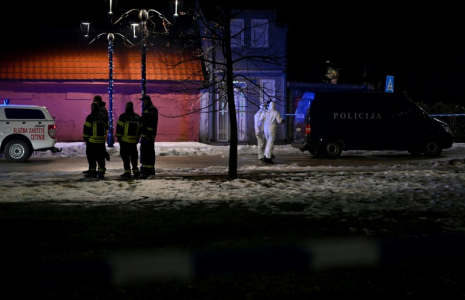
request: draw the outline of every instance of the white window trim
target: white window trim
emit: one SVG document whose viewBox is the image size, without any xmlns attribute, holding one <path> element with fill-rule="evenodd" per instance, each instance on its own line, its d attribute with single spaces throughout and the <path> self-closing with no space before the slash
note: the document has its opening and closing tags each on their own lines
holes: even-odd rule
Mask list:
<svg viewBox="0 0 465 300">
<path fill-rule="evenodd" d="M 231 35 L 231 46 L 234 47 L 243 47 L 244 45 L 244 20 L 242 19 L 233 19 L 230 21 Z"/>
<path fill-rule="evenodd" d="M 269 21 L 266 19 L 252 19 L 251 22 L 251 46 L 255 48 L 268 48 L 269 26 L 268 27 Z M 256 42 L 260 39 L 264 39 L 264 43 L 258 43 Z"/>
<path fill-rule="evenodd" d="M 271 100 L 275 100 L 276 86 L 276 81 L 273 79 L 261 79 L 260 82 L 260 101 L 261 103 L 265 103 Z"/>
</svg>

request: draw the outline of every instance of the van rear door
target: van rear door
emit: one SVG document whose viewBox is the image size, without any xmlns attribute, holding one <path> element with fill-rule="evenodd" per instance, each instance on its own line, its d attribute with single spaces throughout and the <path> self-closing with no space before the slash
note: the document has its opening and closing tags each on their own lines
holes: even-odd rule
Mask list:
<svg viewBox="0 0 465 300">
<path fill-rule="evenodd" d="M 298 103 L 295 114 L 294 124 L 293 139 L 292 146 L 297 148 L 301 148 L 305 144 L 306 140 L 306 130 L 309 130 L 309 126 L 307 129 L 307 119 L 311 103 L 314 97 L 314 93 L 305 93 L 302 99 Z"/>
</svg>

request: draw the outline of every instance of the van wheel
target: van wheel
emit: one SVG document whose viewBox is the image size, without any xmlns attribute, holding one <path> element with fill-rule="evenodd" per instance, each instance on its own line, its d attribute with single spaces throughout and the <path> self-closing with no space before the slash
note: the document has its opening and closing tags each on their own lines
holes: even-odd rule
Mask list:
<svg viewBox="0 0 465 300">
<path fill-rule="evenodd" d="M 334 140 L 328 140 L 322 144 L 321 151 L 320 151 L 324 157 L 331 159 L 336 158 L 340 156 L 342 152 L 342 147 L 340 143 Z"/>
<path fill-rule="evenodd" d="M 8 142 L 5 147 L 4 153 L 5 157 L 9 162 L 16 163 L 20 163 L 26 161 L 30 156 L 31 151 L 25 141 L 19 140 L 14 140 L 9 142 Z"/>
<path fill-rule="evenodd" d="M 426 156 L 439 156 L 442 152 L 442 148 L 439 143 L 435 140 L 429 140 L 425 143 L 424 147 L 423 152 Z"/>
</svg>

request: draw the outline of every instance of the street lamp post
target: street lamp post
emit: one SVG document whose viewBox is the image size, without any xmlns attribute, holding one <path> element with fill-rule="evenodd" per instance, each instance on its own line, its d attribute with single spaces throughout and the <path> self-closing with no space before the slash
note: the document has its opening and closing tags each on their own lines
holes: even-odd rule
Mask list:
<svg viewBox="0 0 465 300">
<path fill-rule="evenodd" d="M 147 22 L 150 18 L 150 13 L 152 12 L 157 14 L 159 18 L 163 21 L 163 25 L 165 29 L 165 32 L 168 32 L 167 27 L 168 25 L 172 25 L 161 13 L 153 9 L 146 10 L 144 9 L 131 9 L 125 13 L 116 21 L 111 24 L 114 25 L 121 21 L 122 19 L 127 17 L 133 12 L 138 12 L 139 21 L 139 25 L 135 24 L 131 24 L 133 32 L 133 36 L 134 42 L 137 37 L 136 32 L 138 28 L 141 36 L 141 98 L 146 95 L 146 44 L 148 35 L 147 30 Z M 112 0 L 109 0 L 109 11 L 108 15 L 111 23 L 113 16 L 112 10 L 113 6 Z M 144 111 L 144 106 L 142 101 L 141 110 L 142 115 Z M 175 18 L 177 15 L 177 0 L 176 3 L 176 7 Z M 142 152 L 140 155 L 140 160 L 142 163 Z"/>
<path fill-rule="evenodd" d="M 159 18 L 163 20 L 163 24 L 165 28 L 165 32 L 167 32 L 166 26 L 172 25 L 165 17 L 164 15 L 157 11 L 153 9 L 146 10 L 144 9 L 131 9 L 125 13 L 116 21 L 111 25 L 114 25 L 121 21 L 124 18 L 128 17 L 130 13 L 134 12 L 138 12 L 139 21 L 140 21 L 139 25 L 132 24 L 133 32 L 133 38 L 137 38 L 136 33 L 137 26 L 141 34 L 141 95 L 142 97 L 146 95 L 146 46 L 148 34 L 147 33 L 147 22 L 150 18 L 150 13 L 153 12 L 157 14 Z M 111 20 L 113 13 L 111 10 L 113 6 L 112 4 L 112 0 L 110 0 L 110 10 L 108 14 Z M 176 3 L 176 11 L 175 16 L 177 16 L 177 0 Z M 142 105 L 142 113 L 144 109 Z"/>
<path fill-rule="evenodd" d="M 139 13 L 140 24 L 141 36 L 141 90 L 141 95 L 142 97 L 146 95 L 146 36 L 146 26 L 147 26 L 146 22 L 148 18 L 148 12 L 145 10 L 140 10 Z"/>
<path fill-rule="evenodd" d="M 109 94 L 109 131 L 107 143 L 108 147 L 114 147 L 114 138 L 113 105 L 113 91 L 114 93 L 113 84 L 113 43 L 116 35 L 121 36 L 124 40 L 132 45 L 132 44 L 124 35 L 117 33 L 101 33 L 95 37 L 89 44 L 90 44 L 104 35 L 107 35 L 108 45 L 109 69 L 109 86 L 108 90 Z M 89 36 L 90 23 L 81 23 L 81 27 L 83 35 L 87 39 Z"/>
</svg>

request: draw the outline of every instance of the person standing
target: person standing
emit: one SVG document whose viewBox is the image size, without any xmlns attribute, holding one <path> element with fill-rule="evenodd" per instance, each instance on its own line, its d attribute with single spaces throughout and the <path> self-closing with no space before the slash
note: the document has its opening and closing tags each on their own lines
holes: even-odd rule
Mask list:
<svg viewBox="0 0 465 300">
<path fill-rule="evenodd" d="M 95 95 L 93 98 L 93 102 L 97 103 L 100 111 L 101 111 L 107 115 L 108 117 L 109 115 L 109 113 L 106 107 L 106 101 L 105 103 L 100 95 Z"/>
<path fill-rule="evenodd" d="M 99 107 L 99 110 L 106 114 L 109 118 L 109 113 L 106 107 L 106 102 L 104 102 L 101 96 L 102 95 L 95 95 L 93 98 L 93 102 L 97 103 Z M 108 152 L 106 150 L 105 153 L 105 159 L 108 161 L 110 161 L 110 156 Z"/>
<path fill-rule="evenodd" d="M 97 104 L 100 111 L 104 113 L 105 115 L 109 116 L 108 110 L 106 108 L 106 104 L 103 100 L 101 96 L 102 95 L 95 95 L 92 100 L 92 102 Z M 110 160 L 110 156 L 106 149 L 105 150 L 105 158 L 108 162 Z M 91 172 L 90 170 L 86 170 L 81 173 L 86 174 L 92 173 Z"/>
<path fill-rule="evenodd" d="M 107 115 L 100 111 L 97 103 L 93 102 L 91 105 L 91 113 L 86 118 L 83 131 L 83 137 L 86 143 L 86 154 L 89 167 L 89 172 L 84 176 L 86 177 L 104 179 L 106 169 L 105 166 L 105 152 L 106 154 L 105 140 L 109 126 L 109 120 Z"/>
<path fill-rule="evenodd" d="M 134 112 L 133 103 L 130 101 L 126 103 L 125 112 L 121 114 L 117 122 L 116 133 L 116 137 L 120 145 L 120 154 L 123 161 L 124 172 L 120 177 L 127 178 L 131 178 L 131 164 L 132 166 L 133 175 L 136 179 L 141 175 L 138 166 L 138 154 L 137 145 L 140 138 L 141 116 Z"/>
<path fill-rule="evenodd" d="M 139 99 L 143 101 L 143 112 L 141 117 L 142 123 L 141 129 L 140 150 L 141 170 L 141 174 L 140 178 L 145 179 L 151 175 L 155 175 L 155 139 L 157 134 L 158 118 L 158 110 L 153 104 L 150 95 L 145 95 Z"/>
<path fill-rule="evenodd" d="M 262 115 L 266 113 L 266 107 L 265 103 L 261 103 L 260 106 L 259 110 L 254 116 L 254 123 L 257 140 L 258 157 L 260 162 L 264 162 L 264 153 L 266 144 L 263 124 L 259 124 L 259 120 L 261 119 Z"/>
<path fill-rule="evenodd" d="M 95 95 L 92 100 L 92 102 L 97 104 L 100 111 L 104 113 L 105 115 L 109 116 L 108 110 L 106 108 L 106 104 L 103 100 L 101 95 Z M 105 150 L 105 159 L 109 161 L 110 159 L 109 153 Z M 82 172 L 83 174 L 87 174 L 91 173 L 91 169 L 90 171 L 89 169 Z"/>
<path fill-rule="evenodd" d="M 285 120 L 281 116 L 279 112 L 275 109 L 275 105 L 276 105 L 274 101 L 269 101 L 268 108 L 265 114 L 264 113 L 259 122 L 260 126 L 262 123 L 264 126 L 264 130 L 266 142 L 265 153 L 264 163 L 274 163 L 272 159 L 273 155 L 274 143 L 276 135 L 276 132 L 278 124 L 284 124 Z"/>
</svg>

